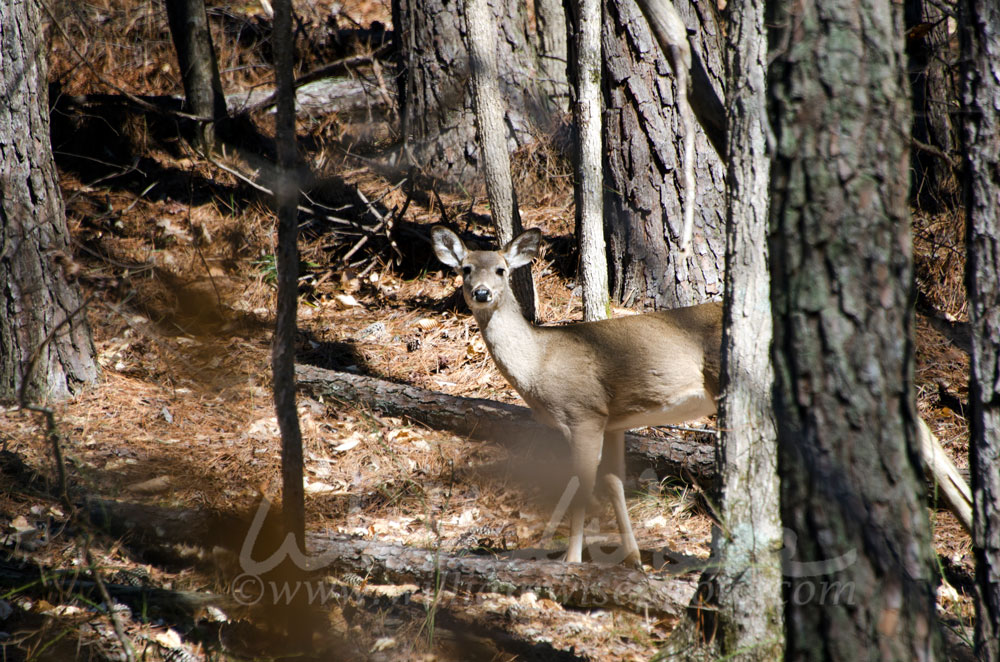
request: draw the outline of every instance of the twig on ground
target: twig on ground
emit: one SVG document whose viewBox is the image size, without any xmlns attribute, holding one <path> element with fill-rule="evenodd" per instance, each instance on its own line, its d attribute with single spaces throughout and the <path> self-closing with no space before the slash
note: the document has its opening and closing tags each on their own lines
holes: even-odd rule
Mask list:
<svg viewBox="0 0 1000 662">
<path fill-rule="evenodd" d="M 110 596 L 91 553 L 89 547 L 89 541 L 86 542 L 84 550 L 85 559 L 88 565 L 112 623 L 115 634 L 123 648 L 127 662 L 135 662 L 134 646 L 124 630 L 120 615 L 114 608 L 114 602 Z"/>
</svg>

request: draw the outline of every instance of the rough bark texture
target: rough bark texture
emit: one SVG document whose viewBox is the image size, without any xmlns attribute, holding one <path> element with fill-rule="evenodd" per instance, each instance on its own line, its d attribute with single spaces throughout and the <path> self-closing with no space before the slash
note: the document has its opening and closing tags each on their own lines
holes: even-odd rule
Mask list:
<svg viewBox="0 0 1000 662">
<path fill-rule="evenodd" d="M 681 236 L 683 221 L 682 123 L 675 104 L 675 81 L 639 10 L 631 0 L 605 0 L 602 39 L 605 66 L 603 81 L 605 104 L 605 217 L 609 256 L 611 297 L 624 303 L 672 307 L 701 302 L 721 296 L 724 253 L 724 168 L 699 127 L 695 147 L 696 209 L 691 257 L 680 259 L 672 253 Z M 715 13 L 711 6 L 679 0 L 675 4 L 688 27 L 695 28 L 698 40 L 694 45 L 719 90 L 722 68 Z"/>
<path fill-rule="evenodd" d="M 198 133 L 205 146 L 211 146 L 215 139 L 215 122 L 226 117 L 226 104 L 208 23 L 204 0 L 166 0 L 166 7 L 172 40 L 174 44 L 185 93 L 185 108 L 188 113 L 213 121 L 200 124 Z"/>
<path fill-rule="evenodd" d="M 916 145 L 927 145 L 932 149 L 916 148 L 911 151 L 911 197 L 913 204 L 930 211 L 958 204 L 955 168 L 947 157 L 955 153 L 958 136 L 952 121 L 955 97 L 958 92 L 955 62 L 957 54 L 951 48 L 955 36 L 947 19 L 955 11 L 954 0 L 928 2 L 924 0 L 905 0 L 904 20 L 907 37 L 906 42 L 907 69 L 911 86 L 913 118 L 911 133 Z"/>
<path fill-rule="evenodd" d="M 302 440 L 297 412 L 294 367 L 298 290 L 297 204 L 298 200 L 297 153 L 295 129 L 295 100 L 293 65 L 294 51 L 291 0 L 275 0 L 274 30 L 272 36 L 275 59 L 275 77 L 277 92 L 275 127 L 278 156 L 277 181 L 274 186 L 277 217 L 277 303 L 275 332 L 272 341 L 272 365 L 275 408 L 282 441 L 282 481 L 283 517 L 286 530 L 294 535 L 301 547 L 305 528 Z"/>
<path fill-rule="evenodd" d="M 296 370 L 298 387 L 314 396 L 366 407 L 390 416 L 406 417 L 437 429 L 448 430 L 477 439 L 485 439 L 507 444 L 534 442 L 561 445 L 565 444 L 563 437 L 552 429 L 534 421 L 529 408 L 483 399 L 456 397 L 373 378 L 300 365 Z M 682 438 L 664 439 L 629 433 L 626 437 L 626 457 L 630 472 L 636 474 L 651 468 L 660 479 L 670 476 L 696 481 L 705 488 L 710 488 L 715 480 L 715 467 L 712 447 L 704 442 Z"/>
<path fill-rule="evenodd" d="M 69 237 L 50 144 L 45 41 L 41 33 L 39 7 L 35 0 L 6 0 L 0 4 L 0 85 L 4 98 L 0 106 L 0 306 L 0 402 L 15 399 L 33 354 L 39 352 L 25 392 L 30 401 L 64 399 L 97 378 L 94 349 L 77 287 L 66 281 L 65 265 L 71 265 Z"/>
<path fill-rule="evenodd" d="M 912 250 L 907 204 L 908 176 L 907 122 L 909 111 L 902 51 L 901 6 L 886 0 L 871 2 L 776 2 L 768 22 L 775 26 L 769 92 L 777 148 L 772 167 L 770 258 L 774 320 L 775 412 L 778 430 L 782 517 L 786 533 L 786 660 L 940 660 L 940 640 L 935 621 L 935 580 L 928 522 L 918 478 L 921 470 L 913 389 Z M 833 597 L 822 589 L 837 582 L 846 589 Z"/>
<path fill-rule="evenodd" d="M 496 26 L 486 0 L 464 0 L 467 34 L 470 65 L 470 86 L 480 155 L 479 167 L 484 180 L 499 244 L 504 247 L 523 231 L 511 175 L 511 165 L 506 143 L 507 132 L 504 124 L 505 106 L 498 84 Z M 524 316 L 531 321 L 535 320 L 535 302 L 530 266 L 524 266 L 512 272 L 512 286 Z"/>
<path fill-rule="evenodd" d="M 450 185 L 475 186 L 481 155 L 475 139 L 475 126 L 470 92 L 466 85 L 469 72 L 464 4 L 453 0 L 392 0 L 394 37 L 398 59 L 398 78 L 402 136 L 404 143 L 403 160 L 411 160 L 430 174 Z M 552 119 L 551 107 L 541 87 L 535 48 L 529 37 L 525 3 L 493 1 L 490 5 L 497 36 L 498 87 L 506 104 L 504 119 L 508 152 L 530 143 L 539 127 L 547 128 Z"/>
<path fill-rule="evenodd" d="M 660 0 L 636 0 L 636 4 L 647 18 L 652 32 L 671 66 L 673 72 L 678 78 L 675 91 L 680 83 L 681 67 L 676 66 L 681 59 L 685 65 L 683 74 L 687 77 L 689 87 L 687 96 L 690 107 L 713 147 L 722 159 L 726 159 L 726 127 L 727 119 L 724 104 L 717 88 L 718 78 L 713 81 L 697 49 L 693 50 L 687 27 L 673 3 Z"/>
<path fill-rule="evenodd" d="M 718 566 L 713 579 L 719 608 L 716 639 L 720 654 L 732 660 L 761 661 L 781 660 L 784 642 L 780 553 L 782 538 L 777 467 L 777 441 L 771 394 L 773 375 L 770 353 L 772 330 L 767 245 L 770 161 L 766 143 L 766 63 L 767 49 L 762 0 L 729 0 L 728 11 L 727 87 L 730 91 L 726 104 L 729 112 L 727 163 L 727 233 L 721 386 L 718 415 L 720 432 L 718 456 L 721 491 L 720 507 L 722 527 L 716 529 L 713 539 Z"/>
<path fill-rule="evenodd" d="M 539 62 L 540 86 L 543 93 L 558 111 L 564 112 L 568 109 L 569 85 L 567 69 L 567 27 L 566 12 L 562 0 L 535 0 L 534 4 L 536 23 L 536 39 Z"/>
<path fill-rule="evenodd" d="M 679 246 L 681 260 L 690 255 L 696 188 L 694 177 L 694 147 L 696 132 L 694 112 L 688 98 L 692 66 L 692 50 L 686 25 L 671 2 L 650 2 L 646 0 L 640 0 L 636 3 L 648 21 L 649 28 L 670 65 L 675 80 L 674 91 L 675 105 L 681 120 L 682 155 L 684 218 Z"/>
<path fill-rule="evenodd" d="M 970 387 L 970 459 L 974 503 L 973 540 L 977 564 L 976 578 L 977 588 L 976 650 L 980 660 L 1000 660 L 1000 465 L 1000 6 L 990 0 L 966 0 L 963 4 L 963 59 L 965 63 L 963 93 L 965 194 L 968 234 L 967 284 L 970 302 L 969 312 L 973 341 Z"/>
<path fill-rule="evenodd" d="M 609 314 L 608 274 L 603 221 L 603 169 L 601 105 L 601 5 L 599 0 L 572 0 L 570 4 L 574 13 L 574 80 L 573 115 L 577 133 L 575 144 L 575 185 L 576 219 L 579 236 L 580 260 L 580 278 L 582 286 L 583 320 L 588 321 L 608 318 Z"/>
</svg>

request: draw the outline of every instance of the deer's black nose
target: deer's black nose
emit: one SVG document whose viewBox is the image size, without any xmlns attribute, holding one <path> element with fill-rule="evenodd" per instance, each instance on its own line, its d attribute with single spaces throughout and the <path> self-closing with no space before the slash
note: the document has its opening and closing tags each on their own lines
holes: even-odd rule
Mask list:
<svg viewBox="0 0 1000 662">
<path fill-rule="evenodd" d="M 473 292 L 473 297 L 477 302 L 482 303 L 487 303 L 491 298 L 491 293 L 489 289 L 485 287 L 477 287 Z"/>
</svg>

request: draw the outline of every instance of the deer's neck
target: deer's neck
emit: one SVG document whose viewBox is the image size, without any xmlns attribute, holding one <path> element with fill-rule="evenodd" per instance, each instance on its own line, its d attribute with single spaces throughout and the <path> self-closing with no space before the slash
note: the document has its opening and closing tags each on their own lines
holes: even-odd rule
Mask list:
<svg viewBox="0 0 1000 662">
<path fill-rule="evenodd" d="M 524 317 L 512 293 L 508 292 L 502 299 L 502 304 L 492 311 L 482 310 L 474 314 L 490 354 L 502 374 L 523 397 L 532 391 L 533 377 L 543 351 L 539 330 Z"/>
</svg>

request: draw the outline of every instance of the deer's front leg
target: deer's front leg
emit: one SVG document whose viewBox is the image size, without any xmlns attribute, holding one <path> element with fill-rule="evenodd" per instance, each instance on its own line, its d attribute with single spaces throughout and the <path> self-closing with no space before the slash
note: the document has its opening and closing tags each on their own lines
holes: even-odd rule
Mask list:
<svg viewBox="0 0 1000 662">
<path fill-rule="evenodd" d="M 569 544 L 565 560 L 569 562 L 581 562 L 584 539 L 584 525 L 587 505 L 592 497 L 602 454 L 604 421 L 596 422 L 586 422 L 577 424 L 570 428 L 569 439 L 574 477 L 578 480 L 570 511 L 570 535 Z"/>
</svg>

